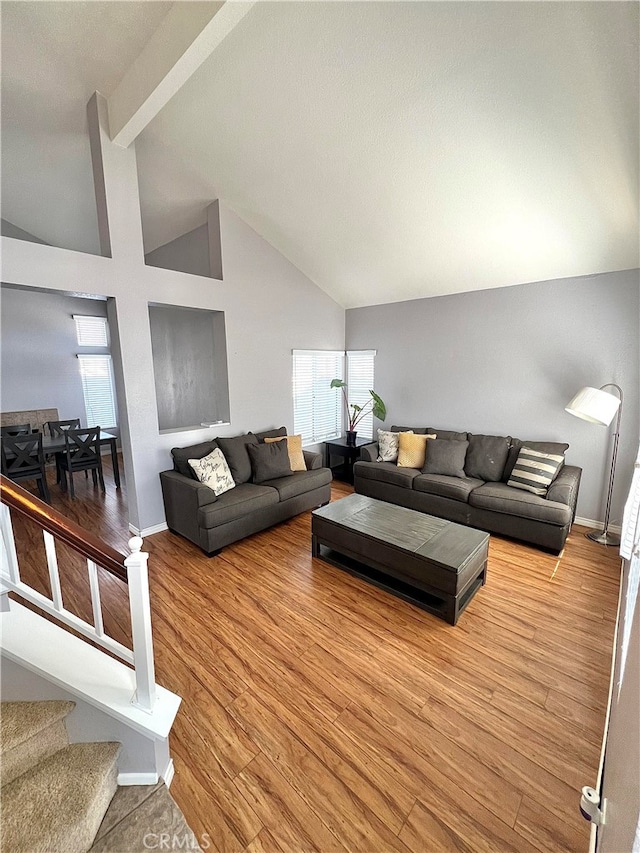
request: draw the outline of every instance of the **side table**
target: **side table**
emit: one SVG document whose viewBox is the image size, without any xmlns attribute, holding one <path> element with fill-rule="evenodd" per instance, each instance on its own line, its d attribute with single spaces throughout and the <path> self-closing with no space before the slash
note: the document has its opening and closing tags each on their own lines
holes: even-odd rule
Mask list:
<svg viewBox="0 0 640 853">
<path fill-rule="evenodd" d="M 334 478 L 353 483 L 353 466 L 359 457 L 360 453 L 360 447 L 371 444 L 373 440 L 366 438 L 357 438 L 355 446 L 347 445 L 345 436 L 325 441 L 326 453 L 326 464 L 332 471 Z M 339 461 L 336 464 L 336 457 Z"/>
</svg>

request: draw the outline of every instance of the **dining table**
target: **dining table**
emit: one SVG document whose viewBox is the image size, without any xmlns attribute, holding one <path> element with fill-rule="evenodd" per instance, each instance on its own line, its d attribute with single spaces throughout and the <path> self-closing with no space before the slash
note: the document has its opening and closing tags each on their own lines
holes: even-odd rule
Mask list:
<svg viewBox="0 0 640 853">
<path fill-rule="evenodd" d="M 121 487 L 117 451 L 117 436 L 105 431 L 100 430 L 99 445 L 110 445 L 114 479 L 116 489 Z M 43 450 L 46 456 L 65 451 L 65 440 L 64 433 L 56 436 L 49 436 L 43 435 Z"/>
</svg>

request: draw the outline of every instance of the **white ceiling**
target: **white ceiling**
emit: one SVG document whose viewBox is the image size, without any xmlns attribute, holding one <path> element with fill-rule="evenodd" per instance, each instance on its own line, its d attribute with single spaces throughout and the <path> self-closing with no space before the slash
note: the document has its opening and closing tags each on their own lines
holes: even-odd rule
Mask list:
<svg viewBox="0 0 640 853">
<path fill-rule="evenodd" d="M 391 2 L 259 2 L 136 140 L 146 249 L 152 249 L 204 222 L 205 208 L 215 197 L 223 200 L 340 304 L 349 307 L 638 267 L 639 139 L 638 3 L 623 2 Z M 2 3 L 3 91 L 2 158 L 2 216 L 48 242 L 85 251 L 98 251 L 84 104 L 96 88 L 109 96 L 171 5 L 153 2 L 6 2 Z"/>
</svg>

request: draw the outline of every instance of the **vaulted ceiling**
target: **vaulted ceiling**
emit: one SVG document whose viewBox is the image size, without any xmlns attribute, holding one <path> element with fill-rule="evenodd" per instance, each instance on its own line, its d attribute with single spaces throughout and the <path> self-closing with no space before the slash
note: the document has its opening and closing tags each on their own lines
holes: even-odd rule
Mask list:
<svg viewBox="0 0 640 853">
<path fill-rule="evenodd" d="M 638 267 L 639 114 L 638 3 L 628 2 L 389 2 L 257 2 L 136 139 L 145 246 L 148 251 L 203 223 L 209 202 L 219 197 L 339 303 L 349 307 Z M 96 89 L 109 97 L 171 8 L 170 2 L 6 2 L 2 6 L 2 217 L 51 244 L 98 253 L 98 239 L 84 105 Z"/>
</svg>

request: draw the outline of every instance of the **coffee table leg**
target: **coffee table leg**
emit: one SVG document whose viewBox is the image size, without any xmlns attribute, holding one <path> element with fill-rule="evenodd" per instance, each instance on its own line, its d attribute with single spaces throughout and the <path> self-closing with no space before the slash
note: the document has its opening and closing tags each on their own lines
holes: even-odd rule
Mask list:
<svg viewBox="0 0 640 853">
<path fill-rule="evenodd" d="M 320 544 L 317 536 L 312 534 L 312 557 L 320 557 Z"/>
</svg>

